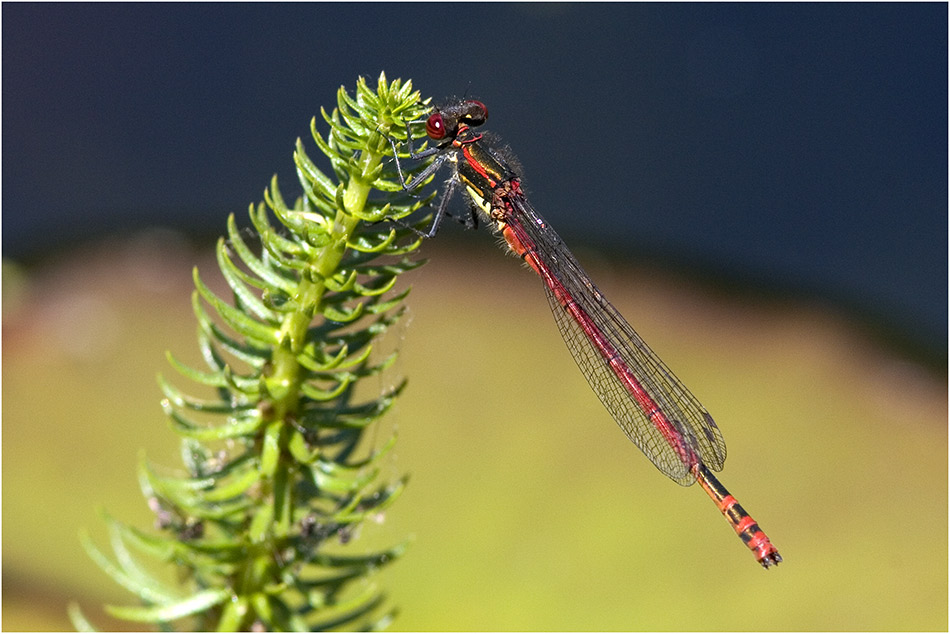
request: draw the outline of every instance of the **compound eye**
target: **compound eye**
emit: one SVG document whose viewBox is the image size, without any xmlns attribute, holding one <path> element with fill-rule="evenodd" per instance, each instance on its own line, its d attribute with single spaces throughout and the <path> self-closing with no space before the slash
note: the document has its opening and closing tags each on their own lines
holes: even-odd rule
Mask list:
<svg viewBox="0 0 950 634">
<path fill-rule="evenodd" d="M 440 112 L 435 112 L 426 121 L 426 132 L 428 136 L 434 140 L 438 140 L 443 139 L 446 135 L 446 128 L 444 119 Z"/>
<path fill-rule="evenodd" d="M 482 102 L 475 100 L 469 100 L 466 104 L 466 117 L 474 127 L 482 124 L 486 121 L 488 116 L 487 112 L 487 108 Z"/>
</svg>

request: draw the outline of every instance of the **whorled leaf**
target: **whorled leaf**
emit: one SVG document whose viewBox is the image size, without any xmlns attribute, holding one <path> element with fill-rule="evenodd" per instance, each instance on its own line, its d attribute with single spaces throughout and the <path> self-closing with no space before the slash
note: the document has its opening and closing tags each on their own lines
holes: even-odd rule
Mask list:
<svg viewBox="0 0 950 634">
<path fill-rule="evenodd" d="M 364 456 L 364 431 L 390 408 L 406 381 L 373 398 L 355 401 L 356 385 L 390 366 L 395 355 L 374 358 L 375 341 L 404 315 L 398 277 L 422 264 L 410 257 L 422 240 L 401 221 L 432 200 L 405 195 L 392 164 L 389 137 L 405 142 L 407 121 L 418 120 L 428 109 L 408 82 L 390 82 L 382 74 L 375 88 L 361 78 L 353 95 L 341 87 L 333 112 L 321 110 L 324 132 L 313 118 L 310 133 L 326 167 L 319 166 L 298 140 L 293 161 L 302 193 L 290 206 L 272 177 L 263 202 L 249 207 L 250 229 L 241 229 L 232 214 L 227 221 L 227 235 L 216 244 L 217 263 L 231 296 L 221 297 L 194 271 L 193 311 L 196 317 L 199 348 L 206 369 L 192 368 L 167 355 L 178 374 L 209 394 L 190 394 L 159 376 L 168 423 L 181 437 L 185 474 L 159 472 L 142 458 L 138 478 L 161 532 L 156 536 L 109 519 L 114 559 L 108 558 L 85 537 L 83 543 L 96 563 L 143 602 L 141 606 L 108 607 L 110 614 L 130 621 L 225 630 L 340 628 L 374 629 L 390 622 L 393 610 L 382 610 L 383 596 L 368 580 L 374 572 L 403 553 L 404 545 L 376 553 L 342 555 L 325 551 L 332 542 L 350 550 L 359 525 L 385 511 L 404 489 L 405 479 L 380 484 L 395 437 Z M 178 567 L 183 586 L 171 590 L 153 578 L 139 559 L 145 556 Z M 69 610 L 77 628 L 93 627 L 76 607 Z M 409 175 L 425 165 L 408 167 Z"/>
<path fill-rule="evenodd" d="M 130 621 L 149 623 L 166 623 L 189 616 L 220 604 L 231 599 L 233 593 L 226 589 L 209 589 L 201 591 L 184 599 L 146 607 L 124 606 L 106 606 L 106 610 L 114 617 Z"/>
</svg>

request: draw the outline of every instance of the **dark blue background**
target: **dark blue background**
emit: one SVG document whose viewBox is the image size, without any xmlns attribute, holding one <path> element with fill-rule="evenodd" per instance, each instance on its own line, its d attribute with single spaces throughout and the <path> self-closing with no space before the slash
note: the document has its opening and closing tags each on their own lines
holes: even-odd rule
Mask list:
<svg viewBox="0 0 950 634">
<path fill-rule="evenodd" d="M 546 5 L 530 4 L 57 5 L 3 4 L 3 254 L 33 260 L 62 245 L 121 229 L 159 223 L 214 235 L 223 231 L 225 215 L 260 199 L 271 174 L 278 172 L 289 196 L 294 190 L 292 146 L 321 106 L 332 107 L 338 85 L 354 86 L 356 75 L 412 78 L 426 96 L 470 95 L 485 101 L 492 115 L 488 126 L 512 146 L 524 165 L 530 198 L 569 241 L 700 272 L 721 282 L 819 297 L 850 310 L 945 369 L 947 354 L 947 5 L 941 4 Z"/>
</svg>

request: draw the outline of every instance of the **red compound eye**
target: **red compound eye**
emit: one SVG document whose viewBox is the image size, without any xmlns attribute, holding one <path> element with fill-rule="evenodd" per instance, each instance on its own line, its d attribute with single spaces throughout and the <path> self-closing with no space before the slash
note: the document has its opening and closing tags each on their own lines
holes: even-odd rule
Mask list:
<svg viewBox="0 0 950 634">
<path fill-rule="evenodd" d="M 475 100 L 469 100 L 465 105 L 467 110 L 466 117 L 473 126 L 482 125 L 487 119 L 487 107 L 482 102 Z"/>
<path fill-rule="evenodd" d="M 435 140 L 443 139 L 446 135 L 446 129 L 444 120 L 441 113 L 436 112 L 429 117 L 426 122 L 426 132 L 429 137 Z"/>
</svg>

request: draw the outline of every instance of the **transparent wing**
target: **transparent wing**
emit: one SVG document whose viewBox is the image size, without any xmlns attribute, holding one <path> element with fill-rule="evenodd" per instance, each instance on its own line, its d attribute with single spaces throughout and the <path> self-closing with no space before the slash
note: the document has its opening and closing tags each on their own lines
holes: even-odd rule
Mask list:
<svg viewBox="0 0 950 634">
<path fill-rule="evenodd" d="M 555 232 L 521 195 L 508 198 L 510 205 L 503 222 L 526 250 L 534 249 L 542 274 L 545 291 L 560 332 L 580 369 L 597 395 L 623 431 L 662 472 L 681 485 L 688 486 L 696 480 L 691 468 L 697 460 L 716 472 L 722 469 L 726 456 L 726 447 L 721 432 L 708 412 L 651 349 L 596 287 Z"/>
</svg>

